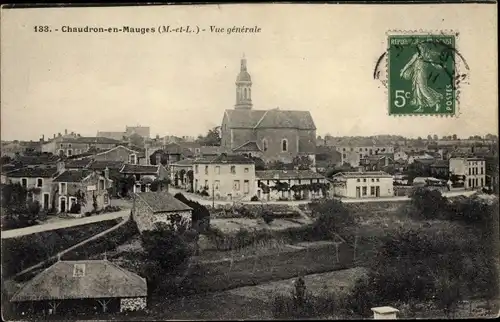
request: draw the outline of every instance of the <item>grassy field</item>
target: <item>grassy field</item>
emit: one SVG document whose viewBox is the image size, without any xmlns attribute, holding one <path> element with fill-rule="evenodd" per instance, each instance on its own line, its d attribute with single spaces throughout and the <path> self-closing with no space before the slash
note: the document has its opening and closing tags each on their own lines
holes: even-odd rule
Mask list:
<svg viewBox="0 0 500 322">
<path fill-rule="evenodd" d="M 282 230 L 289 228 L 299 227 L 303 225 L 310 224 L 312 221 L 305 218 L 296 218 L 276 219 L 269 224 L 267 224 L 261 219 L 239 218 L 230 218 L 226 219 L 212 219 L 210 223 L 211 227 L 219 229 L 225 233 L 232 233 L 237 231 L 242 228 L 251 230 L 253 229 L 257 230 L 266 229 L 273 230 L 277 231 Z"/>
</svg>

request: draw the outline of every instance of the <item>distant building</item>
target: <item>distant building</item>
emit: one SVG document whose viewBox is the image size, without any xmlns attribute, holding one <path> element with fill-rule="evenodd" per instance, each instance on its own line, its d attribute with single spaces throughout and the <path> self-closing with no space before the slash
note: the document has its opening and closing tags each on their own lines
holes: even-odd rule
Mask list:
<svg viewBox="0 0 500 322">
<path fill-rule="evenodd" d="M 242 155 L 234 154 L 230 155 L 226 154 L 222 154 L 215 158 L 203 159 L 197 159 L 192 161 L 194 172 L 194 192 L 205 191 L 210 195 L 218 199 L 226 199 L 231 200 L 235 199 L 244 200 L 249 200 L 255 193 L 255 166 L 254 161 Z"/>
<path fill-rule="evenodd" d="M 336 196 L 351 198 L 363 198 L 386 197 L 390 197 L 394 196 L 393 181 L 393 177 L 385 172 L 377 171 L 373 172 L 343 172 L 335 174 L 332 178 L 333 194 Z"/>
<path fill-rule="evenodd" d="M 278 160 L 287 163 L 291 163 L 294 157 L 301 155 L 308 155 L 314 162 L 316 143 L 316 127 L 309 111 L 300 111 L 273 109 L 269 110 L 254 110 L 252 102 L 252 80 L 247 68 L 247 62 L 244 57 L 241 61 L 241 68 L 236 80 L 236 103 L 234 109 L 226 110 L 223 117 L 221 129 L 221 146 L 229 153 L 244 153 L 249 155 L 262 157 L 265 162 Z"/>
<path fill-rule="evenodd" d="M 190 159 L 185 159 L 180 161 L 172 162 L 169 166 L 170 179 L 173 185 L 182 189 L 191 189 L 189 180 L 188 176 L 188 172 L 194 173 L 193 170 L 193 164 L 194 160 Z"/>
<path fill-rule="evenodd" d="M 145 139 L 149 139 L 150 137 L 150 127 L 144 126 L 126 126 L 125 130 L 124 132 L 116 131 L 98 131 L 97 133 L 97 137 L 99 137 L 108 138 L 116 140 L 123 141 L 127 140 L 131 136 L 136 134 Z"/>
<path fill-rule="evenodd" d="M 436 160 L 435 162 L 430 165 L 430 172 L 431 176 L 438 178 L 444 179 L 448 179 L 449 177 L 449 160 Z"/>
<path fill-rule="evenodd" d="M 356 167 L 359 165 L 360 160 L 368 156 L 382 154 L 394 154 L 394 146 L 389 146 L 369 145 L 367 146 L 337 146 L 335 147 L 338 152 L 341 153 L 342 159 L 342 163 L 349 163 L 351 166 Z"/>
<path fill-rule="evenodd" d="M 485 160 L 481 158 L 469 157 L 465 157 L 461 158 L 450 158 L 449 163 L 449 171 L 450 175 L 463 176 L 464 178 L 464 187 L 467 189 L 474 189 L 484 187 L 486 186 L 486 167 Z"/>
<path fill-rule="evenodd" d="M 118 145 L 122 144 L 122 142 L 117 140 L 103 137 L 82 137 L 77 134 L 71 133 L 73 134 L 67 134 L 63 136 L 60 134 L 56 137 L 42 144 L 41 152 L 47 152 L 55 155 L 68 157 L 84 153 L 90 150 L 105 150 L 110 149 Z"/>
<path fill-rule="evenodd" d="M 309 170 L 264 170 L 262 171 L 256 171 L 256 187 L 257 197 L 261 200 L 299 200 L 309 200 L 315 198 L 326 197 L 328 193 L 327 185 L 328 181 L 324 176 L 316 172 Z"/>
<path fill-rule="evenodd" d="M 17 292 L 13 296 L 9 302 L 16 303 L 17 313 L 28 312 L 41 314 L 42 312 L 69 314 L 76 312 L 83 313 L 100 313 L 144 310 L 147 305 L 147 283 L 145 279 L 106 260 L 83 260 L 79 261 L 59 261 L 40 273 L 34 278 L 28 282 Z"/>
<path fill-rule="evenodd" d="M 132 176 L 135 180 L 135 184 L 133 188 L 133 192 L 138 192 L 140 191 L 145 192 L 150 191 L 150 187 L 154 180 L 162 180 L 169 177 L 166 168 L 162 165 L 142 165 L 124 164 L 120 171 L 123 176 Z M 167 189 L 169 187 L 164 187 Z"/>
<path fill-rule="evenodd" d="M 137 225 L 140 232 L 154 229 L 156 223 L 162 222 L 168 224 L 173 215 L 178 215 L 180 216 L 189 223 L 191 222 L 192 208 L 182 202 L 166 192 L 142 192 L 134 194 L 133 218 Z"/>
</svg>

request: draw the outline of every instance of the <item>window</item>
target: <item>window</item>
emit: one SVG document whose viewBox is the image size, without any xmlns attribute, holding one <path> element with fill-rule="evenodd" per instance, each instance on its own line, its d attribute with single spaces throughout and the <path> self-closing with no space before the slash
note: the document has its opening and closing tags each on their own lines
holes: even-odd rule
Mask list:
<svg viewBox="0 0 500 322">
<path fill-rule="evenodd" d="M 198 171 L 198 165 L 195 165 L 195 172 L 197 175 Z"/>
<path fill-rule="evenodd" d="M 71 211 L 71 207 L 72 208 L 75 203 L 76 205 L 77 200 L 76 197 L 70 197 L 69 200 L 69 208 Z"/>
<path fill-rule="evenodd" d="M 73 277 L 84 277 L 85 275 L 85 264 L 74 264 Z"/>
<path fill-rule="evenodd" d="M 35 186 L 40 187 L 44 186 L 43 185 L 43 179 L 41 178 L 37 178 L 37 185 Z"/>
<path fill-rule="evenodd" d="M 231 166 L 230 171 L 231 169 L 231 174 L 236 174 L 236 167 L 235 166 Z"/>
<path fill-rule="evenodd" d="M 67 156 L 72 156 L 73 154 L 73 153 L 72 149 L 68 149 L 67 152 Z"/>
<path fill-rule="evenodd" d="M 215 168 L 215 172 L 216 174 L 220 174 L 220 166 L 216 166 Z"/>
<path fill-rule="evenodd" d="M 60 147 L 61 148 L 63 148 L 63 144 L 61 142 Z"/>
<path fill-rule="evenodd" d="M 365 179 L 364 177 L 363 182 L 366 182 L 366 178 Z"/>
<path fill-rule="evenodd" d="M 375 195 L 375 187 L 371 186 L 373 187 L 370 187 L 370 195 Z"/>
<path fill-rule="evenodd" d="M 367 187 L 365 186 L 366 187 L 362 187 L 362 195 L 365 196 L 367 195 Z"/>
<path fill-rule="evenodd" d="M 137 162 L 136 158 L 137 160 L 137 158 L 135 154 L 131 154 L 129 157 L 129 163 L 132 164 L 136 164 Z"/>
<path fill-rule="evenodd" d="M 59 194 L 67 194 L 67 186 L 65 182 L 61 182 L 59 185 Z"/>
<path fill-rule="evenodd" d="M 209 187 L 208 180 L 205 180 L 204 188 L 205 187 L 207 190 Z"/>
<path fill-rule="evenodd" d="M 371 181 L 372 182 L 374 182 L 376 180 L 372 178 Z"/>
<path fill-rule="evenodd" d="M 301 184 L 301 179 L 298 179 L 298 184 Z"/>
<path fill-rule="evenodd" d="M 480 180 L 481 186 L 484 186 L 484 181 L 482 177 Z"/>
<path fill-rule="evenodd" d="M 101 190 L 101 191 L 105 189 L 105 180 L 103 179 L 99 179 L 99 190 Z"/>
<path fill-rule="evenodd" d="M 357 182 L 360 182 L 360 179 L 358 177 Z"/>
<path fill-rule="evenodd" d="M 209 168 L 207 164 L 205 167 L 205 175 L 208 175 L 208 168 Z"/>
<path fill-rule="evenodd" d="M 345 159 L 346 158 L 346 154 L 343 154 L 343 158 Z"/>
<path fill-rule="evenodd" d="M 108 194 L 105 194 L 103 200 L 103 202 L 105 205 L 109 203 L 109 198 Z"/>
<path fill-rule="evenodd" d="M 287 152 L 288 150 L 288 143 L 287 139 L 283 139 L 282 142 L 282 152 Z"/>
<path fill-rule="evenodd" d="M 238 180 L 234 180 L 234 182 L 233 187 L 235 191 L 239 191 L 240 189 L 240 181 Z"/>
<path fill-rule="evenodd" d="M 484 173 L 484 169 L 485 168 L 481 167 L 481 175 L 485 174 Z"/>
<path fill-rule="evenodd" d="M 218 180 L 217 179 L 214 183 L 214 188 L 215 190 L 219 190 L 220 185 L 220 181 Z"/>
<path fill-rule="evenodd" d="M 376 182 L 379 182 L 381 180 L 378 178 L 377 177 Z"/>
<path fill-rule="evenodd" d="M 359 154 L 359 158 L 362 159 L 363 157 L 363 155 L 361 154 Z"/>
<path fill-rule="evenodd" d="M 249 172 L 249 168 L 245 167 L 247 168 L 244 168 L 244 172 L 247 173 Z"/>
<path fill-rule="evenodd" d="M 244 180 L 244 193 L 247 194 L 249 193 L 249 180 Z"/>
<path fill-rule="evenodd" d="M 195 153 L 200 153 L 200 148 L 195 148 Z"/>
<path fill-rule="evenodd" d="M 342 148 L 342 151 L 346 151 L 346 148 Z"/>
<path fill-rule="evenodd" d="M 268 149 L 268 143 L 266 139 L 263 139 L 262 142 L 263 147 L 263 151 L 267 151 Z"/>
<path fill-rule="evenodd" d="M 72 148 L 72 144 L 71 143 L 67 145 L 69 146 L 67 147 Z"/>
</svg>

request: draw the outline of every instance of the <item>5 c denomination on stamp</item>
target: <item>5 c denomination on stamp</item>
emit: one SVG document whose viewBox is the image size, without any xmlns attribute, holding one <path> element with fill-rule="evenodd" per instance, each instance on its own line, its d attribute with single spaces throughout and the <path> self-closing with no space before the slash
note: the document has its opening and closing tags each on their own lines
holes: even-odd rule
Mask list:
<svg viewBox="0 0 500 322">
<path fill-rule="evenodd" d="M 457 98 L 456 65 L 455 35 L 433 34 L 418 35 L 414 34 L 388 35 L 387 67 L 389 112 L 390 115 L 445 115 L 450 116 L 455 115 Z"/>
</svg>

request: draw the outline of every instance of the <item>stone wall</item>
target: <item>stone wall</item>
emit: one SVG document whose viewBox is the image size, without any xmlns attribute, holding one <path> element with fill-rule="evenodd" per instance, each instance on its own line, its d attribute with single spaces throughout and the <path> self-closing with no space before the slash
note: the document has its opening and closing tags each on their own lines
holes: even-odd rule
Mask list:
<svg viewBox="0 0 500 322">
<path fill-rule="evenodd" d="M 120 312 L 127 311 L 136 311 L 143 310 L 147 307 L 147 302 L 145 297 L 141 297 L 137 298 L 124 298 L 120 299 Z"/>
</svg>

